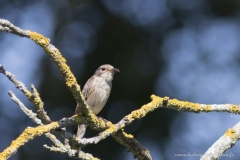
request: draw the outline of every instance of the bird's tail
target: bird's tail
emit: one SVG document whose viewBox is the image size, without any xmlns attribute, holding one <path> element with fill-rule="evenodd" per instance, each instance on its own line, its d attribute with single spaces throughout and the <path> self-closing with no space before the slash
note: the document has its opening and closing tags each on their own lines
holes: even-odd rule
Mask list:
<svg viewBox="0 0 240 160">
<path fill-rule="evenodd" d="M 85 134 L 87 125 L 83 124 L 79 125 L 73 125 L 72 132 L 78 139 L 84 138 L 83 137 Z M 79 146 L 77 153 L 78 158 L 80 156 L 78 156 L 81 150 L 81 149 Z"/>
</svg>

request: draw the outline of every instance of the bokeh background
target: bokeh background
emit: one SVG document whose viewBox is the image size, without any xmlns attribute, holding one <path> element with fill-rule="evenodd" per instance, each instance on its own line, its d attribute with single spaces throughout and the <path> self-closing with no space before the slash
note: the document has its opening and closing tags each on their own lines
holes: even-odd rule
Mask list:
<svg viewBox="0 0 240 160">
<path fill-rule="evenodd" d="M 89 0 L 44 0 L 40 1 L 22 0 L 0 0 L 0 17 L 8 20 L 19 27 L 38 32 L 51 39 L 51 43 L 56 46 L 67 60 L 68 64 L 82 86 L 101 64 L 109 63 L 122 71 L 115 75 L 111 96 L 104 109 L 98 115 L 115 123 L 125 115 L 149 102 L 151 94 L 206 104 L 225 103 L 240 104 L 240 1 L 236 0 L 136 0 L 101 0 L 97 1 Z M 239 120 L 239 116 L 227 113 L 205 113 L 197 114 L 165 109 L 158 109 L 125 128 L 127 132 L 133 134 L 140 143 L 149 150 L 155 160 L 173 160 L 178 159 L 183 160 L 200 159 L 193 154 L 202 154 L 229 128 L 234 126 Z M 34 84 L 40 93 L 45 105 L 45 109 L 53 120 L 57 120 L 73 115 L 76 103 L 66 85 L 56 66 L 42 49 L 30 40 L 0 31 L 0 62 L 7 70 L 11 72 L 29 88 L 30 84 Z M 13 85 L 6 77 L 0 74 L 0 151 L 5 148 L 28 126 L 36 126 L 9 98 L 7 91 L 12 90 L 22 101 L 27 107 L 35 111 L 34 107 Z M 51 152 L 43 148 L 43 144 L 53 145 L 46 137 L 42 136 L 28 143 L 17 152 L 11 159 L 15 160 L 70 159 L 65 155 Z M 105 160 L 133 160 L 132 153 L 127 153 L 127 148 L 121 146 L 110 137 L 96 145 L 87 146 L 83 150 Z M 238 143 L 220 159 L 227 159 L 236 160 L 240 158 L 239 145 Z M 94 136 L 98 133 L 88 129 L 86 137 Z M 175 154 L 189 154 L 189 156 L 180 157 Z"/>
</svg>

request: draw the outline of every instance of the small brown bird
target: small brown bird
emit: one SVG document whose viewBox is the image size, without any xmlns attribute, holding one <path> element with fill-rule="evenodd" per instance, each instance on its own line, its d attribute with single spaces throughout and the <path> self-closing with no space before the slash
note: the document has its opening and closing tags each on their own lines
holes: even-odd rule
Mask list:
<svg viewBox="0 0 240 160">
<path fill-rule="evenodd" d="M 108 99 L 112 88 L 112 81 L 116 72 L 119 72 L 119 70 L 108 64 L 104 64 L 99 67 L 95 72 L 93 76 L 89 79 L 88 80 L 84 86 L 82 92 L 85 98 L 86 103 L 88 104 L 90 108 L 96 116 L 101 110 L 102 110 Z M 85 133 L 86 129 L 86 125 L 82 124 L 77 126 L 78 125 L 73 126 L 73 132 L 79 139 L 83 137 Z M 77 114 L 81 112 L 80 107 L 77 105 L 75 112 L 75 114 Z"/>
</svg>

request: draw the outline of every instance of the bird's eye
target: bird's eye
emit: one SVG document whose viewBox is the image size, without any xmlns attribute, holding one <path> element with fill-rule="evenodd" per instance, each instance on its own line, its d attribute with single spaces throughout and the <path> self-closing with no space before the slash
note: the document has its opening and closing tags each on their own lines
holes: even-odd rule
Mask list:
<svg viewBox="0 0 240 160">
<path fill-rule="evenodd" d="M 101 68 L 102 71 L 105 71 L 105 68 Z"/>
</svg>

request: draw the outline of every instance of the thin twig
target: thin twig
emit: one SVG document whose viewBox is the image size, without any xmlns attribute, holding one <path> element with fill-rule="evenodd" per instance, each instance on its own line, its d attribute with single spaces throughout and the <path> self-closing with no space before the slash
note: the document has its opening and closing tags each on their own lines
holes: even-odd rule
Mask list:
<svg viewBox="0 0 240 160">
<path fill-rule="evenodd" d="M 29 34 L 28 33 L 23 31 L 23 30 L 18 27 L 15 26 L 8 21 L 4 19 L 0 19 L 0 31 L 3 31 L 11 33 L 18 35 L 22 37 L 29 37 Z"/>
<path fill-rule="evenodd" d="M 8 93 L 10 96 L 12 101 L 16 103 L 21 109 L 29 118 L 33 120 L 33 122 L 34 122 L 39 125 L 43 125 L 43 124 L 39 118 L 37 118 L 37 114 L 28 109 L 15 95 L 12 91 L 9 91 Z"/>
<path fill-rule="evenodd" d="M 33 92 L 33 95 L 22 82 L 16 79 L 14 75 L 10 72 L 5 70 L 3 66 L 0 63 L 0 73 L 4 74 L 15 86 L 18 89 L 23 92 L 26 97 L 34 104 L 37 110 L 38 116 L 47 124 L 51 122 L 50 118 L 49 117 L 43 107 L 43 103 L 36 90 L 32 84 L 31 87 L 31 88 Z"/>
<path fill-rule="evenodd" d="M 11 98 L 11 100 L 15 102 L 22 110 L 29 118 L 33 120 L 33 122 L 34 122 L 39 125 L 43 125 L 43 124 L 39 118 L 37 118 L 37 114 L 28 109 L 15 95 L 12 91 L 9 91 L 9 94 Z M 67 151 L 65 152 L 72 156 L 70 153 L 71 153 L 71 152 L 69 148 L 71 147 L 67 148 L 63 148 L 65 147 L 55 136 L 50 133 L 45 133 L 45 136 L 49 138 L 54 144 L 54 145 L 58 147 L 62 150 L 63 150 Z"/>
</svg>

